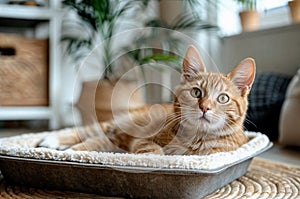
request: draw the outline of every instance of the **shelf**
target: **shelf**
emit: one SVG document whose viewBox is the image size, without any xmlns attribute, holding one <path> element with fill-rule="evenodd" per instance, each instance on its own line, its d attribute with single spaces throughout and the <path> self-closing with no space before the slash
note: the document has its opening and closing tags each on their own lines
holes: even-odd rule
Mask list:
<svg viewBox="0 0 300 199">
<path fill-rule="evenodd" d="M 224 37 L 226 39 L 239 38 L 243 38 L 256 37 L 260 35 L 266 35 L 270 34 L 286 32 L 291 31 L 299 30 L 300 26 L 300 23 L 296 23 L 292 24 L 288 24 L 283 26 L 279 26 L 270 28 L 261 29 L 254 31 L 247 32 L 243 32 L 239 34 L 232 35 Z"/>
<path fill-rule="evenodd" d="M 0 5 L 0 18 L 20 19 L 27 20 L 49 20 L 53 15 L 53 11 L 47 7 L 33 7 L 29 6 L 9 5 Z"/>
<path fill-rule="evenodd" d="M 61 127 L 59 103 L 60 88 L 59 90 L 60 82 L 60 50 L 58 47 L 60 39 L 60 30 L 62 13 L 60 8 L 61 1 L 53 0 L 47 0 L 45 4 L 50 6 L 28 6 L 0 4 L 0 29 L 2 32 L 13 33 L 19 33 L 28 37 L 39 38 L 49 38 L 48 52 L 49 66 L 48 82 L 49 96 L 49 103 L 52 106 L 0 106 L 0 120 L 49 120 L 49 129 L 57 129 Z"/>
<path fill-rule="evenodd" d="M 42 22 L 46 22 L 48 20 L 40 20 L 24 19 L 19 19 L 5 18 L 1 18 L 0 16 L 0 26 L 3 27 L 12 27 L 25 28 L 34 27 L 38 24 Z"/>
<path fill-rule="evenodd" d="M 0 107 L 0 120 L 29 120 L 33 119 L 37 120 L 48 119 L 51 117 L 51 109 L 48 107 Z"/>
</svg>

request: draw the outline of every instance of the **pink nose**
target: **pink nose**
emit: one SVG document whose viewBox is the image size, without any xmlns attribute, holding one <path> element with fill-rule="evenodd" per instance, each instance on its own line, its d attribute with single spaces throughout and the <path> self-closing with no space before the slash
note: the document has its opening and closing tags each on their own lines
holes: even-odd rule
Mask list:
<svg viewBox="0 0 300 199">
<path fill-rule="evenodd" d="M 208 106 L 200 105 L 199 107 L 202 112 L 205 113 L 209 110 L 210 110 L 210 107 Z"/>
</svg>

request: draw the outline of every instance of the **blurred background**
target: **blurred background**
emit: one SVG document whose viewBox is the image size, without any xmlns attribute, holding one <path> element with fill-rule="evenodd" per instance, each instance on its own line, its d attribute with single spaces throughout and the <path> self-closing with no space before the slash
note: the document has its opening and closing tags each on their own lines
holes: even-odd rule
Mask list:
<svg viewBox="0 0 300 199">
<path fill-rule="evenodd" d="M 202 0 L 59 0 L 38 0 L 32 1 L 0 0 L 0 130 L 3 136 L 16 132 L 52 130 L 78 125 L 83 125 L 112 118 L 113 114 L 148 103 L 166 103 L 172 101 L 172 90 L 179 80 L 180 69 L 183 56 L 188 45 L 193 44 L 198 48 L 208 68 L 213 71 L 227 73 L 244 58 L 253 57 L 256 61 L 258 74 L 249 97 L 250 104 L 245 125 L 246 129 L 264 132 L 273 140 L 278 141 L 281 127 L 287 124 L 281 122 L 282 106 L 286 100 L 286 92 L 300 65 L 300 10 L 300 0 L 228 0 L 224 1 Z"/>
</svg>

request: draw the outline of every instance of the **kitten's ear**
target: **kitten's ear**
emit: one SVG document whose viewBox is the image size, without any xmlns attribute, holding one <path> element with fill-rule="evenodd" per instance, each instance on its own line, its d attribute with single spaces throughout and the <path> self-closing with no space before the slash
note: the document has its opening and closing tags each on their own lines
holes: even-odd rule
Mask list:
<svg viewBox="0 0 300 199">
<path fill-rule="evenodd" d="M 200 72 L 206 72 L 206 68 L 198 51 L 195 47 L 191 45 L 188 48 L 185 55 L 182 66 L 182 74 L 185 79 L 189 79 L 195 76 Z"/>
<path fill-rule="evenodd" d="M 254 81 L 256 71 L 256 67 L 254 59 L 250 58 L 246 58 L 237 65 L 233 70 L 233 71 L 228 74 L 228 76 L 235 85 L 240 89 L 241 93 L 242 97 L 243 96 L 247 95 L 250 91 L 252 85 Z"/>
</svg>

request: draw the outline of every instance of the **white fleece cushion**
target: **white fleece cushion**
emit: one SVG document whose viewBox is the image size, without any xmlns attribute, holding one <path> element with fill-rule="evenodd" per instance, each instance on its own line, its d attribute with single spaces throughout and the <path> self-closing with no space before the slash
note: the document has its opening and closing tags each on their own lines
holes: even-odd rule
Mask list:
<svg viewBox="0 0 300 199">
<path fill-rule="evenodd" d="M 46 148 L 34 148 L 44 137 L 54 133 L 60 134 L 67 133 L 69 129 L 64 129 L 59 131 L 30 134 L 24 134 L 24 135 L 0 139 L 0 154 L 9 156 L 48 160 L 75 162 L 94 164 L 99 164 L 107 166 L 126 166 L 137 167 L 156 168 L 179 169 L 213 170 L 230 164 L 239 161 L 252 157 L 259 152 L 267 147 L 270 142 L 267 136 L 263 134 L 254 132 L 244 132 L 250 139 L 247 143 L 243 145 L 235 151 L 217 153 L 203 156 L 193 155 L 167 155 L 145 154 L 112 153 L 107 152 L 85 151 L 62 151 Z"/>
<path fill-rule="evenodd" d="M 284 101 L 281 112 L 279 128 L 279 142 L 284 145 L 296 146 L 300 146 L 300 68 L 297 73 L 293 78 L 291 82 L 288 87 L 285 101 Z"/>
</svg>

